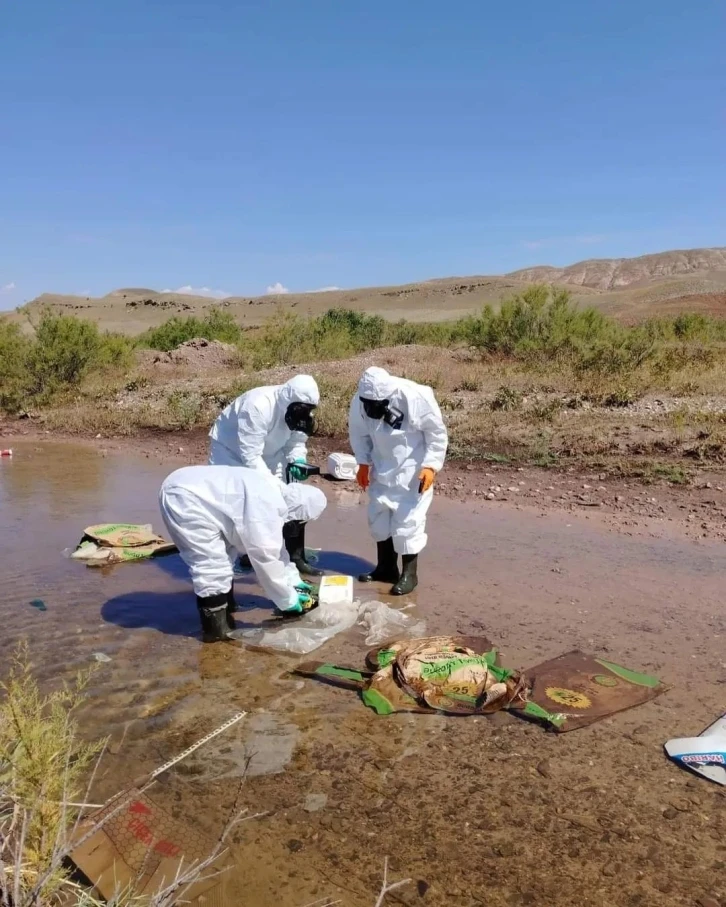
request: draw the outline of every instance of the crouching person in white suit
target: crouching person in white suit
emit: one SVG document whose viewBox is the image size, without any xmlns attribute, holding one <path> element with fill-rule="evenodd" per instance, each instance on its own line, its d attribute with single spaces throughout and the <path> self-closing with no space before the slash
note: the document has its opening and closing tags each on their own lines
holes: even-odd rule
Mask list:
<svg viewBox="0 0 726 907">
<path fill-rule="evenodd" d="M 236 609 L 233 593 L 233 564 L 238 551 L 246 551 L 263 591 L 279 610 L 286 613 L 301 613 L 311 607 L 310 587 L 303 583 L 298 572 L 290 562 L 283 540 L 283 526 L 290 521 L 308 521 L 318 519 L 328 503 L 321 490 L 296 483 L 285 486 L 252 469 L 243 467 L 198 465 L 181 468 L 167 477 L 161 487 L 158 504 L 170 537 L 190 571 L 205 643 L 235 638 L 233 613 Z"/>
</svg>

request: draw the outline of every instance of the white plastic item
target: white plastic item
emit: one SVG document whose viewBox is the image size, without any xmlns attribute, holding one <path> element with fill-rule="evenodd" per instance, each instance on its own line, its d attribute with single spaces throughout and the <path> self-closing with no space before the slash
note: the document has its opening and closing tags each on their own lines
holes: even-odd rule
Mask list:
<svg viewBox="0 0 726 907">
<path fill-rule="evenodd" d="M 379 601 L 354 602 L 331 605 L 322 603 L 307 615 L 291 624 L 283 625 L 278 631 L 259 628 L 242 631 L 238 637 L 252 645 L 293 654 L 307 654 L 318 648 L 338 634 L 352 628 L 357 622 L 367 633 L 365 641 L 367 645 L 372 646 L 400 637 L 412 638 L 425 635 L 426 626 L 424 620 L 418 620 Z"/>
<path fill-rule="evenodd" d="M 360 604 L 358 624 L 367 632 L 365 641 L 366 645 L 372 646 L 387 642 L 395 638 L 406 637 L 413 638 L 425 635 L 426 626 L 425 621 L 416 619 L 400 610 L 396 610 L 381 602 L 375 601 L 368 601 Z"/>
<path fill-rule="evenodd" d="M 306 654 L 318 648 L 334 636 L 353 627 L 358 617 L 359 604 L 357 603 L 330 605 L 321 604 L 307 615 L 294 623 L 284 626 L 278 630 L 264 630 L 260 628 L 242 631 L 241 638 L 253 645 L 293 654 Z"/>
<path fill-rule="evenodd" d="M 665 750 L 669 757 L 683 767 L 691 770 L 721 785 L 726 785 L 726 714 L 724 714 L 697 737 L 672 739 L 665 744 Z"/>
<path fill-rule="evenodd" d="M 319 603 L 322 605 L 351 604 L 353 601 L 353 579 L 351 576 L 339 575 L 322 576 L 319 588 Z"/>
<path fill-rule="evenodd" d="M 347 480 L 351 481 L 356 478 L 357 470 L 357 463 L 355 457 L 349 454 L 333 452 L 329 455 L 327 463 L 327 473 L 340 480 Z"/>
</svg>

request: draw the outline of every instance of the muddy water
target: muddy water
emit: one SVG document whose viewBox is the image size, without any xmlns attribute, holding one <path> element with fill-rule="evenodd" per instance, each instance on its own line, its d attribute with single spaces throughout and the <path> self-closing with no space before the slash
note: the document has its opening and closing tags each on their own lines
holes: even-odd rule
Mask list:
<svg viewBox="0 0 726 907">
<path fill-rule="evenodd" d="M 111 738 L 95 797 L 103 799 L 140 774 L 157 766 L 241 708 L 250 718 L 161 779 L 153 795 L 191 823 L 213 835 L 236 801 L 270 815 L 239 827 L 230 851 L 234 867 L 224 880 L 224 903 L 300 907 L 328 895 L 354 907 L 374 904 L 384 856 L 413 883 L 396 895 L 399 903 L 446 905 L 687 905 L 702 895 L 726 892 L 726 823 L 722 790 L 673 768 L 661 755 L 665 738 L 697 733 L 726 707 L 726 614 L 722 605 L 726 555 L 719 545 L 622 536 L 586 519 L 435 501 L 412 614 L 425 618 L 430 632 L 484 632 L 502 648 L 504 663 L 521 669 L 577 646 L 657 674 L 674 688 L 657 701 L 583 730 L 557 737 L 505 715 L 461 720 L 432 716 L 375 717 L 352 694 L 286 675 L 295 658 L 198 642 L 195 605 L 185 570 L 176 557 L 99 572 L 60 556 L 90 523 L 113 520 L 160 523 L 156 502 L 158 486 L 171 467 L 141 457 L 99 454 L 82 447 L 48 444 L 17 446 L 14 459 L 0 461 L 0 562 L 4 668 L 16 639 L 27 636 L 39 675 L 50 684 L 71 676 L 101 652 L 112 660 L 99 664 L 82 717 L 84 734 Z M 371 552 L 360 497 L 345 488 L 326 486 L 331 505 L 320 523 L 309 528 L 309 543 L 324 548 L 323 567 L 357 574 Z M 310 656 L 361 665 L 366 646 L 357 629 Z M 250 577 L 236 582 L 245 626 L 261 625 L 271 614 Z M 33 609 L 31 599 L 43 599 L 48 610 Z"/>
</svg>

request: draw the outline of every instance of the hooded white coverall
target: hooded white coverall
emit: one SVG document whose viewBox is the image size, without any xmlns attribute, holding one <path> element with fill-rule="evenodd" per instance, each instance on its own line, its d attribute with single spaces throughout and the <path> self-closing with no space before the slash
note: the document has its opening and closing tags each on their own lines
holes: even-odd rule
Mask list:
<svg viewBox="0 0 726 907">
<path fill-rule="evenodd" d="M 426 515 L 433 498 L 433 488 L 420 495 L 418 491 L 420 470 L 426 466 L 440 472 L 444 462 L 449 438 L 439 407 L 430 388 L 405 379 L 394 377 L 382 368 L 372 367 L 364 372 L 352 401 L 349 416 L 349 433 L 351 447 L 358 463 L 370 466 L 368 521 L 373 540 L 380 543 L 391 537 L 397 554 L 414 555 L 420 553 L 427 543 Z M 401 429 L 394 429 L 383 420 L 367 418 L 360 397 L 378 401 L 389 400 L 389 406 L 403 412 Z"/>
<path fill-rule="evenodd" d="M 317 384 L 310 375 L 297 375 L 283 385 L 259 387 L 246 392 L 226 407 L 216 420 L 209 433 L 211 439 L 209 465 L 245 466 L 275 477 L 284 482 L 286 464 L 307 459 L 306 434 L 291 431 L 285 421 L 286 410 L 291 403 L 299 402 L 317 406 L 320 398 Z"/>
<path fill-rule="evenodd" d="M 190 571 L 195 594 L 203 598 L 228 592 L 232 588 L 234 558 L 239 550 L 246 550 L 264 594 L 282 611 L 297 603 L 298 594 L 294 587 L 301 579 L 290 562 L 283 542 L 282 527 L 289 520 L 315 520 L 323 513 L 327 502 L 322 490 L 297 483 L 284 486 L 251 469 L 226 466 L 195 465 L 178 469 L 165 479 L 160 489 L 159 506 L 170 537 Z"/>
</svg>

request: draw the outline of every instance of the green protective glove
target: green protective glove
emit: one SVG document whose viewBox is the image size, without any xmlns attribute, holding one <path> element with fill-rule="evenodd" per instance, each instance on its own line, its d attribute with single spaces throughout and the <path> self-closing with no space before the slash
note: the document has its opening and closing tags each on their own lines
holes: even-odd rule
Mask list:
<svg viewBox="0 0 726 907">
<path fill-rule="evenodd" d="M 289 468 L 289 474 L 292 479 L 299 482 L 305 481 L 308 477 L 307 471 L 303 469 L 298 468 L 298 466 L 306 466 L 307 464 L 305 460 L 301 458 L 297 458 Z"/>
<path fill-rule="evenodd" d="M 297 602 L 285 610 L 296 613 L 303 613 L 309 610 L 313 604 L 313 600 L 311 596 L 305 593 L 298 593 Z"/>
<path fill-rule="evenodd" d="M 306 582 L 302 581 L 293 588 L 299 593 L 308 594 L 313 591 L 313 586 Z"/>
</svg>

